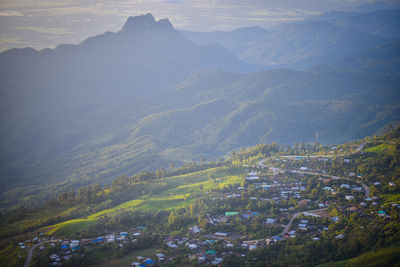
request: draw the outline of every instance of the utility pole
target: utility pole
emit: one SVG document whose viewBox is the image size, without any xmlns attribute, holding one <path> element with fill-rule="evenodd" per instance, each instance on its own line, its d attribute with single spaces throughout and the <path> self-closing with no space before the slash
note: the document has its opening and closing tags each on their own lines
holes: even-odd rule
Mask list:
<svg viewBox="0 0 400 267">
<path fill-rule="evenodd" d="M 315 134 L 315 148 L 317 149 L 319 145 L 319 134 L 317 131 Z"/>
</svg>

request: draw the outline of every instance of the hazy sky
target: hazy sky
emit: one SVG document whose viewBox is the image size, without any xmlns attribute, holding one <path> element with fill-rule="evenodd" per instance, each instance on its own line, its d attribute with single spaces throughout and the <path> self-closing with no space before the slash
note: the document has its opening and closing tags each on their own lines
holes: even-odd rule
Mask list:
<svg viewBox="0 0 400 267">
<path fill-rule="evenodd" d="M 316 15 L 331 10 L 352 10 L 359 5 L 374 3 L 370 0 L 116 0 L 112 1 L 100 0 L 65 0 L 61 1 L 49 0 L 0 0 L 0 50 L 4 50 L 9 48 L 31 46 L 35 48 L 53 47 L 61 43 L 78 43 L 90 36 L 108 31 L 118 31 L 129 16 L 151 13 L 157 18 L 168 18 L 177 29 L 188 29 L 198 31 L 223 30 L 229 30 L 246 26 L 257 25 L 267 27 L 280 22 L 301 20 L 309 16 Z M 385 0 L 386 5 L 391 8 L 400 6 L 398 0 Z"/>
</svg>

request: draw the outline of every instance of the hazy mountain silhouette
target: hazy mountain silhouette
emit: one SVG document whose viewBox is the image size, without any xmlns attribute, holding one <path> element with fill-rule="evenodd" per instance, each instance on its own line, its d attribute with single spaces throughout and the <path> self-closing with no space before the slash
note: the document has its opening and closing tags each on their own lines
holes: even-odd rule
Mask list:
<svg viewBox="0 0 400 267">
<path fill-rule="evenodd" d="M 254 26 L 256 27 L 251 27 L 241 28 L 236 30 L 230 31 L 199 32 L 185 31 L 181 31 L 186 37 L 192 40 L 197 43 L 204 45 L 215 44 L 219 44 L 230 51 L 238 55 L 239 55 L 258 41 L 262 41 L 270 32 L 263 28 Z"/>
<path fill-rule="evenodd" d="M 201 33 L 198 34 L 194 33 L 186 34 L 186 36 L 199 43 L 208 44 L 217 42 L 238 56 L 242 60 L 251 64 L 262 66 L 267 68 L 276 67 L 285 67 L 305 69 L 317 64 L 327 64 L 338 57 L 345 58 L 350 54 L 356 52 L 365 51 L 375 46 L 388 42 L 387 39 L 358 31 L 353 29 L 333 25 L 324 21 L 312 21 L 302 23 L 290 24 L 280 27 L 270 32 L 265 31 L 264 34 L 258 36 L 254 35 L 249 36 L 246 43 L 242 41 L 236 43 L 232 42 L 229 44 L 221 38 L 212 36 L 222 34 L 217 32 L 208 35 L 208 40 L 205 34 Z M 231 32 L 230 35 L 235 35 L 235 32 Z"/>
<path fill-rule="evenodd" d="M 338 66 L 346 67 L 367 73 L 376 74 L 382 74 L 394 76 L 398 76 L 400 73 L 400 42 L 394 42 L 375 47 L 369 50 L 364 52 L 356 53 L 343 59 L 339 59 L 336 61 L 332 61 L 332 64 Z"/>
<path fill-rule="evenodd" d="M 140 102 L 140 98 L 149 97 L 185 79 L 197 71 L 204 69 L 219 69 L 227 71 L 246 71 L 254 69 L 240 61 L 220 45 L 201 46 L 189 40 L 173 28 L 167 19 L 156 21 L 151 14 L 141 16 L 130 17 L 119 33 L 108 32 L 88 39 L 78 45 L 60 45 L 54 49 L 46 49 L 39 51 L 29 48 L 8 50 L 0 54 L 1 121 L 0 140 L 1 148 L 0 157 L 2 169 L 7 169 L 8 177 L 27 175 L 21 167 L 12 167 L 15 162 L 21 162 L 21 165 L 47 169 L 37 164 L 39 159 L 62 158 L 73 150 L 83 142 L 92 142 L 94 138 L 107 132 L 112 134 L 111 141 L 106 138 L 106 142 L 114 142 L 127 121 L 134 121 L 141 113 L 145 113 L 147 108 L 145 103 Z M 49 168 L 49 174 L 55 170 Z"/>
<path fill-rule="evenodd" d="M 388 9 L 386 10 L 377 10 L 372 12 L 364 13 L 350 12 L 340 11 L 342 12 L 334 11 L 328 12 L 323 14 L 319 16 L 312 17 L 307 20 L 311 21 L 326 21 L 335 25 L 344 27 L 349 28 L 355 29 L 362 32 L 379 36 L 386 38 L 399 40 L 400 36 L 400 9 Z"/>
<path fill-rule="evenodd" d="M 383 1 L 374 1 L 369 3 L 360 5 L 353 9 L 356 11 L 359 12 L 373 12 L 373 11 L 389 9 L 389 6 Z"/>
</svg>

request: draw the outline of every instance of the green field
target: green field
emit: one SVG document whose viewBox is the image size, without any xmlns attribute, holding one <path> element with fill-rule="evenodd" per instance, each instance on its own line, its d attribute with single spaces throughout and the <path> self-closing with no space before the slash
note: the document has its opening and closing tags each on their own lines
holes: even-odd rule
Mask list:
<svg viewBox="0 0 400 267">
<path fill-rule="evenodd" d="M 390 147 L 390 145 L 386 143 L 382 143 L 382 144 L 372 147 L 365 149 L 366 152 L 379 153 L 381 153 L 386 150 Z"/>
<path fill-rule="evenodd" d="M 26 213 L 22 219 L 16 222 L 1 226 L 0 229 L 0 237 L 8 236 L 12 233 L 18 233 L 23 232 L 28 229 L 38 227 L 45 221 L 51 218 L 58 216 L 68 216 L 70 213 L 79 208 L 79 204 L 74 206 L 70 203 L 66 203 L 57 207 L 49 207 L 38 210 L 38 211 Z"/>
<path fill-rule="evenodd" d="M 82 218 L 70 220 L 50 226 L 44 228 L 48 234 L 58 233 L 61 234 L 67 234 L 82 230 L 87 230 L 89 226 L 95 223 L 97 219 L 106 214 L 111 214 L 122 210 L 143 211 L 155 212 L 169 210 L 186 207 L 190 205 L 194 202 L 193 192 L 205 191 L 217 188 L 223 188 L 232 185 L 243 183 L 243 175 L 244 171 L 240 168 L 234 168 L 218 167 L 183 175 L 169 177 L 146 183 L 146 187 L 158 187 L 163 184 L 167 189 L 157 196 L 153 195 L 147 195 L 143 196 L 139 199 L 134 199 L 120 204 L 112 208 L 108 209 L 92 214 L 86 218 Z"/>
<path fill-rule="evenodd" d="M 361 266 L 366 267 L 392 267 L 390 266 L 399 267 L 400 265 L 400 247 L 389 247 L 387 248 L 383 248 L 376 251 L 370 252 L 365 253 L 357 257 L 351 259 L 338 262 L 327 263 L 316 266 L 317 267 L 357 267 Z"/>
</svg>

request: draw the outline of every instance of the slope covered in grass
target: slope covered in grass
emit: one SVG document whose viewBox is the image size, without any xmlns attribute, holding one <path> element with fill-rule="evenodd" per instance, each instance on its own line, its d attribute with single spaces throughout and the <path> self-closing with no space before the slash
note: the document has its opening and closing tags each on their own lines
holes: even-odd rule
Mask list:
<svg viewBox="0 0 400 267">
<path fill-rule="evenodd" d="M 153 212 L 166 211 L 174 209 L 183 208 L 189 206 L 194 203 L 195 198 L 194 194 L 200 192 L 209 191 L 216 188 L 223 188 L 232 185 L 240 185 L 244 180 L 243 173 L 243 169 L 235 167 L 218 167 L 201 171 L 155 180 L 147 183 L 146 186 L 151 187 L 161 187 L 166 188 L 158 195 L 148 194 L 143 196 L 138 199 L 133 199 L 122 203 L 112 208 L 106 209 L 92 214 L 87 217 L 69 220 L 53 225 L 45 227 L 43 230 L 50 234 L 56 233 L 63 234 L 68 234 L 83 230 L 87 230 L 89 226 L 94 224 L 100 217 L 112 215 L 113 213 L 125 210 Z"/>
<path fill-rule="evenodd" d="M 357 257 L 350 259 L 338 262 L 327 263 L 316 266 L 317 267 L 357 267 L 361 266 L 370 267 L 395 267 L 400 266 L 400 247 L 389 247 L 387 248 L 383 248 L 376 251 L 367 252 Z"/>
</svg>

